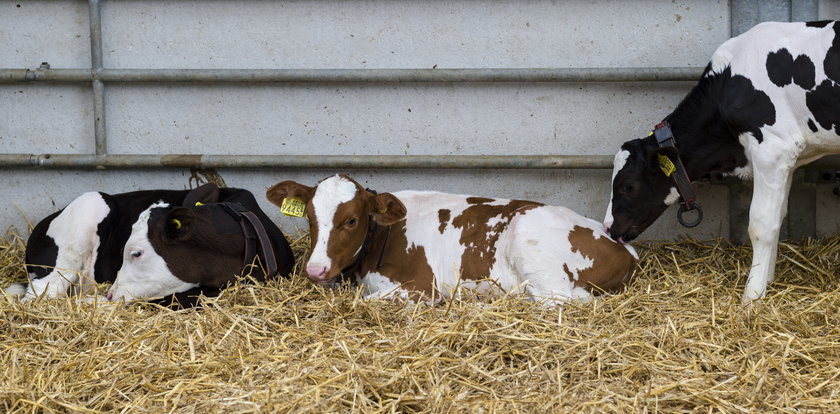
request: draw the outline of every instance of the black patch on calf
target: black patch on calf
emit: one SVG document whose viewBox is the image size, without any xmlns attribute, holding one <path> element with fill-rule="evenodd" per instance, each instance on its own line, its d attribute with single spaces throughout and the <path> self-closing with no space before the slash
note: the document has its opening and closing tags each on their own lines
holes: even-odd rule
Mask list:
<svg viewBox="0 0 840 414">
<path fill-rule="evenodd" d="M 127 227 L 119 225 L 119 218 L 124 213 L 116 201 L 111 195 L 99 192 L 101 196 L 109 208 L 108 215 L 97 225 L 97 234 L 100 238 L 100 242 L 94 267 L 94 280 L 98 283 L 112 282 L 116 279 L 116 274 L 122 265 L 123 261 L 122 255 L 124 246 L 130 234 L 130 223 Z"/>
<path fill-rule="evenodd" d="M 840 25 L 834 24 L 833 29 L 835 33 L 835 36 L 832 42 L 832 46 L 827 51 L 823 64 L 825 74 L 830 79 L 836 82 L 840 82 Z"/>
<path fill-rule="evenodd" d="M 816 121 L 822 128 L 827 130 L 834 129 L 836 134 L 840 135 L 840 86 L 830 80 L 826 79 L 818 86 L 813 90 L 806 93 L 806 105 L 813 115 Z"/>
<path fill-rule="evenodd" d="M 722 147 L 727 147 L 733 142 L 740 148 L 738 137 L 742 132 L 751 132 L 758 142 L 762 143 L 763 137 L 760 128 L 766 125 L 774 125 L 776 113 L 775 107 L 767 94 L 756 89 L 749 78 L 739 75 L 731 75 L 731 67 L 726 67 L 722 72 L 710 76 L 702 77 L 698 83 L 665 120 L 670 123 L 679 147 L 684 155 L 697 159 L 704 159 L 710 156 L 720 157 Z"/>
<path fill-rule="evenodd" d="M 812 132 L 816 132 L 818 131 L 817 127 L 812 119 L 809 118 L 807 124 L 809 128 Z"/>
<path fill-rule="evenodd" d="M 794 83 L 806 90 L 812 89 L 815 85 L 815 65 L 807 55 L 799 55 L 794 62 L 794 65 L 792 74 Z"/>
<path fill-rule="evenodd" d="M 808 56 L 804 55 L 800 55 L 794 60 L 792 56 L 787 49 L 782 48 L 775 52 L 770 52 L 767 57 L 765 66 L 770 79 L 776 86 L 783 87 L 789 85 L 793 82 L 804 89 L 809 90 L 815 86 L 815 66 Z"/>
<path fill-rule="evenodd" d="M 769 77 L 772 82 L 779 87 L 783 87 L 791 83 L 792 78 L 793 56 L 787 51 L 789 50 L 783 48 L 775 52 L 770 52 L 767 57 L 766 62 L 766 69 Z"/>
<path fill-rule="evenodd" d="M 707 76 L 712 70 L 712 64 L 713 63 L 709 62 L 706 67 L 705 67 L 701 76 L 701 79 Z"/>
<path fill-rule="evenodd" d="M 736 140 L 739 134 L 750 131 L 759 143 L 763 142 L 763 135 L 760 128 L 765 125 L 774 125 L 776 113 L 775 107 L 767 94 L 754 88 L 750 79 L 740 75 L 731 76 L 731 70 L 728 68 L 718 76 L 722 78 L 718 100 L 722 119 L 728 125 Z"/>
<path fill-rule="evenodd" d="M 49 274 L 55 266 L 58 252 L 58 247 L 55 243 L 54 239 L 46 234 L 50 224 L 64 209 L 52 214 L 37 224 L 31 233 L 26 248 L 25 257 L 26 271 L 34 275 L 35 278 L 42 278 Z"/>
<path fill-rule="evenodd" d="M 830 20 L 823 20 L 819 21 L 814 21 L 806 22 L 806 26 L 809 27 L 819 28 L 823 28 L 832 23 L 834 21 Z"/>
</svg>

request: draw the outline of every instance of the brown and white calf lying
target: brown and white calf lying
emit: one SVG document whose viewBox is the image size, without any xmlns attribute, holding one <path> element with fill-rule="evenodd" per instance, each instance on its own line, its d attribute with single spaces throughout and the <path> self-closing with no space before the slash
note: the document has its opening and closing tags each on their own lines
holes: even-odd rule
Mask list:
<svg viewBox="0 0 840 414">
<path fill-rule="evenodd" d="M 306 267 L 307 276 L 316 283 L 329 284 L 342 274 L 354 278 L 374 297 L 394 295 L 407 299 L 433 301 L 446 297 L 458 284 L 485 291 L 497 286 L 509 292 L 523 291 L 529 298 L 556 303 L 575 298 L 590 298 L 592 293 L 617 290 L 627 282 L 635 270 L 637 256 L 633 248 L 613 241 L 604 231 L 601 223 L 581 216 L 564 207 L 548 206 L 533 201 L 493 199 L 424 191 L 406 191 L 374 194 L 344 174 L 325 178 L 314 188 L 291 181 L 278 183 L 267 190 L 267 199 L 282 208 L 283 202 L 304 204 L 311 231 L 312 253 Z"/>
</svg>

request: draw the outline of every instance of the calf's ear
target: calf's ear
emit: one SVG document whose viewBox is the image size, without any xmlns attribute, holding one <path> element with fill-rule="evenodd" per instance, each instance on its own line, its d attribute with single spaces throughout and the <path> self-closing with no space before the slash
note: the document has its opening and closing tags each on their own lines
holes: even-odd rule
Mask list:
<svg viewBox="0 0 840 414">
<path fill-rule="evenodd" d="M 164 225 L 164 233 L 166 238 L 174 240 L 184 240 L 190 237 L 193 227 L 195 215 L 191 209 L 183 207 L 179 207 L 173 209 L 166 214 Z"/>
<path fill-rule="evenodd" d="M 300 200 L 306 205 L 314 195 L 315 191 L 315 187 L 309 187 L 290 180 L 278 183 L 270 187 L 266 192 L 267 199 L 272 203 L 278 206 L 282 206 L 283 200 L 287 198 L 295 198 Z"/>
<path fill-rule="evenodd" d="M 186 195 L 182 205 L 188 207 L 196 206 L 196 203 L 203 203 L 201 204 L 216 202 L 219 200 L 219 188 L 214 184 L 208 183 L 200 186 L 188 192 Z"/>
<path fill-rule="evenodd" d="M 376 223 L 385 226 L 391 225 L 405 218 L 406 214 L 406 208 L 402 202 L 396 197 L 390 193 L 381 193 L 373 196 L 370 213 Z"/>
</svg>

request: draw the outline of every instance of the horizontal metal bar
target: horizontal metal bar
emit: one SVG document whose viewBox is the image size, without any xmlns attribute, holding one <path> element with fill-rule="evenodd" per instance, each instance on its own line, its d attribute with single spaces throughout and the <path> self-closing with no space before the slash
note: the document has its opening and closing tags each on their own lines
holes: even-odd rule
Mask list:
<svg viewBox="0 0 840 414">
<path fill-rule="evenodd" d="M 546 156 L 524 155 L 373 155 L 222 155 L 172 154 L 167 155 L 145 154 L 112 154 L 99 156 L 84 154 L 0 154 L 0 168 L 13 168 L 30 167 L 52 169 L 81 169 L 158 168 L 162 167 L 179 168 L 294 168 L 357 169 L 361 168 L 390 169 L 542 169 L 550 168 L 567 169 L 599 169 L 612 168 L 613 156 L 599 155 L 562 155 Z"/>
<path fill-rule="evenodd" d="M 388 83 L 415 82 L 631 82 L 654 81 L 693 81 L 699 79 L 703 69 L 694 67 L 652 67 L 648 68 L 497 68 L 475 69 L 103 69 L 94 73 L 89 69 L 0 69 L 0 83 L 37 82 L 89 82 L 95 80 L 106 82 L 192 82 L 196 83 L 277 82 L 324 82 L 328 83 L 357 82 Z"/>
<path fill-rule="evenodd" d="M 245 155 L 155 154 L 113 154 L 100 156 L 84 154 L 0 154 L 0 168 L 18 168 L 29 167 L 49 169 L 127 169 L 166 168 L 270 168 L 351 169 L 612 169 L 613 155 Z M 829 156 L 801 168 L 807 169 L 840 169 L 840 156 Z"/>
</svg>

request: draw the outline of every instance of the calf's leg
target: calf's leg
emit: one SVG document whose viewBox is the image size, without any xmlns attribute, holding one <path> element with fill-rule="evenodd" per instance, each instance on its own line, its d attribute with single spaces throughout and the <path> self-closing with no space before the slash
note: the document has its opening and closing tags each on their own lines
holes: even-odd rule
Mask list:
<svg viewBox="0 0 840 414">
<path fill-rule="evenodd" d="M 754 188 L 749 217 L 749 233 L 753 249 L 752 264 L 743 295 L 742 300 L 745 304 L 764 296 L 768 282 L 773 280 L 777 255 L 778 239 L 782 221 L 786 213 L 788 196 L 794 167 L 792 162 L 788 165 L 780 165 L 769 162 L 754 165 Z"/>
<path fill-rule="evenodd" d="M 49 297 L 65 297 L 69 287 L 79 282 L 81 276 L 93 279 L 94 264 L 100 239 L 97 233 L 97 226 L 107 215 L 110 210 L 107 204 L 99 193 L 91 192 L 82 195 L 73 200 L 50 224 L 45 236 L 52 238 L 57 248 L 57 254 L 54 267 L 46 276 L 39 278 L 32 278 L 23 299 L 30 300 L 42 295 Z"/>
</svg>

